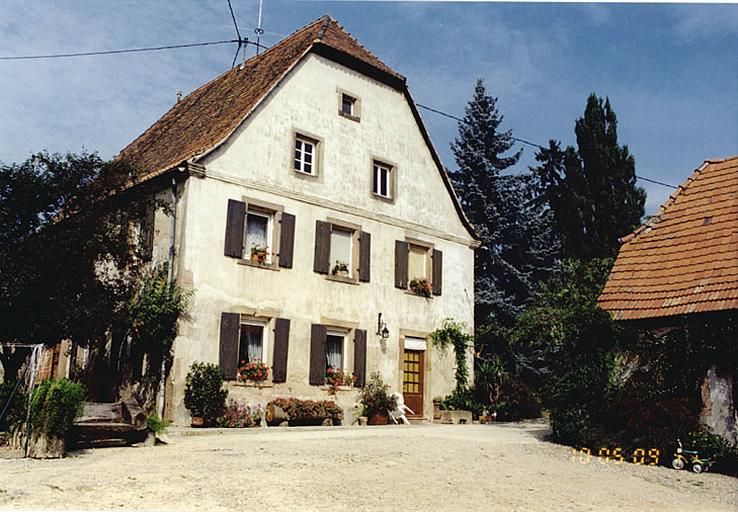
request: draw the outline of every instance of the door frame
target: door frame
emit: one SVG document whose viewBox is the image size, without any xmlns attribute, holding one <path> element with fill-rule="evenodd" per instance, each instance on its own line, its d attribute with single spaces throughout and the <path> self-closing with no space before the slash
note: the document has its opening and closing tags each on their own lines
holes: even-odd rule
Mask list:
<svg viewBox="0 0 738 512">
<path fill-rule="evenodd" d="M 430 342 L 427 340 L 428 332 L 409 329 L 400 328 L 397 364 L 398 372 L 396 382 L 397 389 L 401 392 L 403 383 L 404 368 L 403 366 L 405 347 L 405 338 L 410 337 L 426 339 L 426 348 L 424 351 L 423 392 L 423 404 L 422 411 L 413 411 L 416 413 L 415 418 L 427 419 L 432 417 L 432 397 L 430 391 L 432 388 L 432 382 L 431 378 L 432 372 L 432 351 Z"/>
</svg>

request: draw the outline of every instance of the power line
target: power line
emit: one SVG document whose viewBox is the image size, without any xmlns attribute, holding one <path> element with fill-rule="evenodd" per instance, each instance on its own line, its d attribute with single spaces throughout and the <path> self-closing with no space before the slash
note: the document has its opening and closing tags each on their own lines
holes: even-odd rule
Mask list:
<svg viewBox="0 0 738 512">
<path fill-rule="evenodd" d="M 236 39 L 231 40 L 225 40 L 161 46 L 125 49 L 82 52 L 54 54 L 16 56 L 0 56 L 0 60 L 26 60 L 45 59 L 62 58 L 92 56 L 107 55 L 130 53 L 156 51 L 196 47 L 236 43 L 240 41 Z"/>
<path fill-rule="evenodd" d="M 416 106 L 435 113 L 445 117 L 453 119 L 460 122 L 464 120 L 458 117 L 441 111 L 418 103 L 416 103 Z M 674 189 L 679 189 L 679 187 L 649 178 L 637 175 L 636 178 L 640 180 L 656 184 Z M 511 137 L 511 139 L 520 143 L 535 147 L 542 150 L 546 150 L 547 148 L 541 145 L 522 139 L 514 137 Z"/>
<path fill-rule="evenodd" d="M 231 0 L 227 0 L 230 13 L 232 20 L 234 24 L 235 30 L 239 41 L 242 39 L 236 19 L 234 13 L 231 3 Z"/>
</svg>

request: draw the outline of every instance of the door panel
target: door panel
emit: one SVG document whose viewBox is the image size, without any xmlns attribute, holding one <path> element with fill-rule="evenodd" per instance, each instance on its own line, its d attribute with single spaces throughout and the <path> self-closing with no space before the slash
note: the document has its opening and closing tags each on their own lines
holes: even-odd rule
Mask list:
<svg viewBox="0 0 738 512">
<path fill-rule="evenodd" d="M 409 408 L 413 410 L 415 416 L 423 416 L 424 374 L 424 351 L 413 350 L 405 349 L 403 356 L 403 395 L 405 403 Z"/>
</svg>

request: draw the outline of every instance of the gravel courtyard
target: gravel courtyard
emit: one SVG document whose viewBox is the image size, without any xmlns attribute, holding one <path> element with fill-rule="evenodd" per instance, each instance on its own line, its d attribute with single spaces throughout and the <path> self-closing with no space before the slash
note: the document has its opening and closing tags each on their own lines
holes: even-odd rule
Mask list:
<svg viewBox="0 0 738 512">
<path fill-rule="evenodd" d="M 170 444 L 155 447 L 115 448 L 78 452 L 65 459 L 44 461 L 16 459 L 0 459 L 0 508 L 179 510 L 396 510 L 514 510 L 518 511 L 639 510 L 690 510 L 735 512 L 738 508 L 738 480 L 718 474 L 695 475 L 659 467 L 572 462 L 570 449 L 543 441 L 546 430 L 542 423 L 456 426 L 442 425 L 391 427 L 232 430 L 195 435 L 172 432 Z"/>
</svg>

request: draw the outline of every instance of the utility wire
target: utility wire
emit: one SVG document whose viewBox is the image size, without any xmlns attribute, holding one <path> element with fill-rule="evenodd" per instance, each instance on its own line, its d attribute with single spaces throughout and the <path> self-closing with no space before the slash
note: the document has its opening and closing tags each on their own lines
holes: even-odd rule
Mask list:
<svg viewBox="0 0 738 512">
<path fill-rule="evenodd" d="M 416 103 L 416 106 L 435 113 L 445 117 L 453 119 L 460 122 L 464 122 L 461 118 L 421 104 Z M 649 178 L 637 175 L 636 178 L 640 180 L 656 184 L 674 189 L 679 189 L 679 187 Z M 547 148 L 541 145 L 522 139 L 514 137 L 511 137 L 512 140 L 535 147 L 542 150 L 546 150 Z"/>
<path fill-rule="evenodd" d="M 242 39 L 236 19 L 234 13 L 231 3 L 231 0 L 227 0 L 230 13 L 232 20 L 234 24 L 235 30 L 239 41 Z"/>
<path fill-rule="evenodd" d="M 25 60 L 46 59 L 76 57 L 106 55 L 130 53 L 156 51 L 196 47 L 227 44 L 238 43 L 239 39 L 233 39 L 229 40 L 225 40 L 161 46 L 113 50 L 96 51 L 55 54 L 16 56 L 0 56 L 0 60 L 6 61 L 15 60 Z"/>
</svg>

